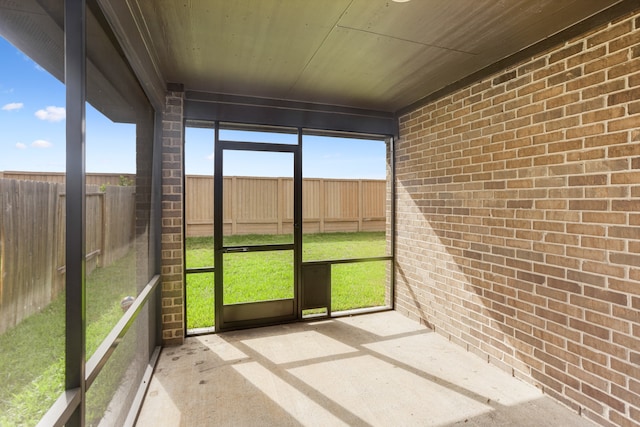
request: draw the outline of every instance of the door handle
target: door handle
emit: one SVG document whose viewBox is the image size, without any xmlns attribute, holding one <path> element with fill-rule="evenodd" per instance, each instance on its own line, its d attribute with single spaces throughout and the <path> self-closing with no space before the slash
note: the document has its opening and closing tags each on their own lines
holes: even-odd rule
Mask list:
<svg viewBox="0 0 640 427">
<path fill-rule="evenodd" d="M 230 248 L 224 248 L 223 252 L 225 253 L 240 252 L 248 252 L 248 247 L 232 247 Z"/>
</svg>

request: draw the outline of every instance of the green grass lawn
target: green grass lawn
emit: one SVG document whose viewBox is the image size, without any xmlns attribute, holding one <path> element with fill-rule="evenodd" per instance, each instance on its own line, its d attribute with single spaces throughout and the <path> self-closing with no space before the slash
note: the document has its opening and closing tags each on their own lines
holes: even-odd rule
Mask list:
<svg viewBox="0 0 640 427">
<path fill-rule="evenodd" d="M 65 296 L 62 292 L 59 296 L 40 312 L 30 316 L 15 327 L 0 335 L 0 380 L 3 384 L 0 388 L 0 427 L 35 425 L 63 391 L 64 387 L 65 309 Z M 136 295 L 135 282 L 135 252 L 131 253 L 107 268 L 98 268 L 87 277 L 86 291 L 87 347 L 87 359 L 91 356 L 123 314 L 119 304 L 123 296 Z M 90 414 L 97 414 L 98 420 L 113 391 L 105 389 L 115 385 L 95 382 L 92 391 L 95 396 L 105 396 L 101 399 L 94 399 L 87 409 L 87 421 L 91 419 Z M 127 351 L 118 351 L 121 355 L 122 373 L 126 368 Z M 118 369 L 114 368 L 108 374 L 119 384 Z"/>
<path fill-rule="evenodd" d="M 288 298 L 293 298 L 293 255 L 291 251 L 234 253 L 224 255 L 224 304 Z M 366 307 L 385 305 L 386 261 L 351 264 L 337 264 L 332 266 L 332 311 L 338 311 Z M 328 233 L 303 235 L 303 261 L 313 261 L 382 256 L 386 254 L 385 232 L 362 232 L 358 233 Z M 214 273 L 196 273 L 187 275 L 187 328 L 191 329 L 214 326 Z M 186 247 L 186 268 L 213 267 L 213 238 L 187 238 Z M 225 246 L 239 246 L 265 244 L 292 243 L 292 235 L 249 235 L 225 237 Z"/>
<path fill-rule="evenodd" d="M 39 313 L 32 315 L 0 336 L 0 427 L 35 425 L 63 391 L 64 377 L 64 350 L 65 296 L 63 292 Z M 228 254 L 225 258 L 225 297 L 228 303 L 250 300 L 255 301 L 293 297 L 292 255 L 289 251 Z M 126 295 L 137 295 L 135 283 L 135 252 L 131 253 L 107 268 L 99 268 L 87 277 L 87 359 L 93 353 L 122 315 L 120 301 Z M 355 308 L 384 305 L 386 262 L 369 262 L 354 264 L 341 264 L 332 266 L 332 310 L 336 311 Z M 332 233 L 304 236 L 304 261 L 385 256 L 385 233 Z M 136 345 L 128 346 L 124 341 L 118 348 L 103 371 L 89 391 L 87 405 L 87 421 L 98 421 L 134 355 Z M 213 273 L 188 274 L 187 286 L 188 328 L 213 326 Z M 187 242 L 187 266 L 213 266 L 213 243 L 211 238 L 189 238 Z M 241 245 L 291 242 L 291 236 L 235 236 L 228 238 L 227 245 Z M 125 340 L 135 342 L 135 331 L 132 327 Z"/>
</svg>

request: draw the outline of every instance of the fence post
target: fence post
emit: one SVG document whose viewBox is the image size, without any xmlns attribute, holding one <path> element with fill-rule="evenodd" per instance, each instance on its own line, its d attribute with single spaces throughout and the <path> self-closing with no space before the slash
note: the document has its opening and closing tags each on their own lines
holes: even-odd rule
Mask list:
<svg viewBox="0 0 640 427">
<path fill-rule="evenodd" d="M 321 178 L 319 181 L 319 192 L 318 190 L 319 196 L 319 232 L 324 234 L 325 228 L 325 184 L 324 186 L 325 181 Z"/>
<path fill-rule="evenodd" d="M 98 261 L 96 263 L 97 266 L 102 267 L 105 265 L 106 253 L 106 241 L 109 231 L 107 227 L 108 212 L 107 211 L 107 200 L 106 193 L 108 186 L 105 186 L 105 192 L 101 193 L 101 197 L 98 198 L 101 200 L 102 222 L 100 230 L 101 231 L 100 242 L 99 249 L 100 247 L 100 253 L 98 257 Z"/>
<path fill-rule="evenodd" d="M 237 177 L 233 176 L 231 180 L 231 188 L 227 191 L 231 196 L 231 202 L 232 206 L 231 213 L 231 235 L 236 235 L 237 231 L 237 225 L 236 220 L 238 212 L 238 198 L 236 195 L 237 181 Z"/>
<path fill-rule="evenodd" d="M 277 233 L 282 235 L 283 229 L 283 220 L 285 204 L 284 195 L 283 183 L 283 179 L 279 177 L 277 181 Z"/>
<path fill-rule="evenodd" d="M 66 269 L 65 251 L 64 244 L 66 240 L 66 230 L 65 226 L 66 222 L 66 188 L 65 184 L 62 184 L 62 188 L 58 187 L 58 192 L 56 212 L 56 231 L 55 235 L 56 241 L 56 250 L 53 267 L 54 271 L 55 289 L 56 294 L 64 289 L 65 279 L 65 274 L 63 267 Z"/>
<path fill-rule="evenodd" d="M 358 232 L 362 231 L 363 229 L 363 202 L 364 204 L 363 197 L 363 182 L 360 178 L 358 181 Z"/>
</svg>

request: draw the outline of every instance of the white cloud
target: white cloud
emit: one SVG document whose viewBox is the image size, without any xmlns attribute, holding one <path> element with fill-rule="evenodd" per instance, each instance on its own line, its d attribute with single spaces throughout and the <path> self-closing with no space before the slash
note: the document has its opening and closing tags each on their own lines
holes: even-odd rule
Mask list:
<svg viewBox="0 0 640 427">
<path fill-rule="evenodd" d="M 15 147 L 22 150 L 27 148 L 26 144 L 20 142 L 16 143 Z"/>
<path fill-rule="evenodd" d="M 52 146 L 53 145 L 51 142 L 44 140 L 40 139 L 32 142 L 31 146 L 33 147 L 40 148 L 48 148 Z"/>
<path fill-rule="evenodd" d="M 16 102 L 12 102 L 14 103 L 9 103 L 4 105 L 2 108 L 2 110 L 6 111 L 10 111 L 19 110 L 23 108 L 24 104 L 22 103 Z"/>
<path fill-rule="evenodd" d="M 37 118 L 51 122 L 56 122 L 64 120 L 66 117 L 66 111 L 64 107 L 48 106 L 44 109 L 39 110 L 34 114 Z"/>
<path fill-rule="evenodd" d="M 209 160 L 214 160 L 214 153 L 212 153 L 206 157 Z"/>
</svg>

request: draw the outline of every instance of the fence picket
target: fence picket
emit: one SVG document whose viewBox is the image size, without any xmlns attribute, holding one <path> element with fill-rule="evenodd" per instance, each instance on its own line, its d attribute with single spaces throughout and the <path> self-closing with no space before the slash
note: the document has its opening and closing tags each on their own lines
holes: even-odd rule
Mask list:
<svg viewBox="0 0 640 427">
<path fill-rule="evenodd" d="M 47 306 L 64 289 L 65 257 L 65 208 L 64 175 L 55 173 L 3 172 L 4 178 L 0 177 L 0 334 L 16 325 L 25 318 Z M 303 184 L 303 231 L 309 232 L 358 231 L 384 231 L 386 222 L 386 182 L 381 180 L 304 179 Z M 132 249 L 135 237 L 135 186 L 107 185 L 101 192 L 99 186 L 106 184 L 117 184 L 123 181 L 118 174 L 91 174 L 86 190 L 86 228 L 87 274 L 97 267 L 105 267 L 116 261 Z M 293 229 L 293 182 L 290 178 L 226 177 L 224 183 L 224 233 L 291 233 Z M 211 236 L 213 231 L 213 176 L 186 176 L 185 219 L 187 236 Z M 122 175 L 134 184 L 135 175 Z"/>
<path fill-rule="evenodd" d="M 50 181 L 46 182 L 0 178 L 0 334 L 16 325 L 28 316 L 42 310 L 64 290 L 65 259 L 65 205 L 64 184 Z M 86 192 L 86 227 L 87 275 L 98 266 L 107 266 L 127 253 L 132 247 L 134 238 L 135 212 L 134 187 L 107 186 L 104 193 L 98 191 L 98 185 L 88 185 Z M 108 211 L 108 218 L 103 214 Z"/>
<path fill-rule="evenodd" d="M 386 222 L 386 181 L 380 180 L 315 179 L 303 179 L 303 231 L 307 233 L 330 232 L 384 231 Z M 223 211 L 224 231 L 226 235 L 257 233 L 255 234 L 291 233 L 293 229 L 293 178 L 234 177 L 225 177 L 223 188 Z M 187 175 L 185 185 L 185 220 L 187 237 L 209 236 L 213 235 L 213 177 Z"/>
</svg>

